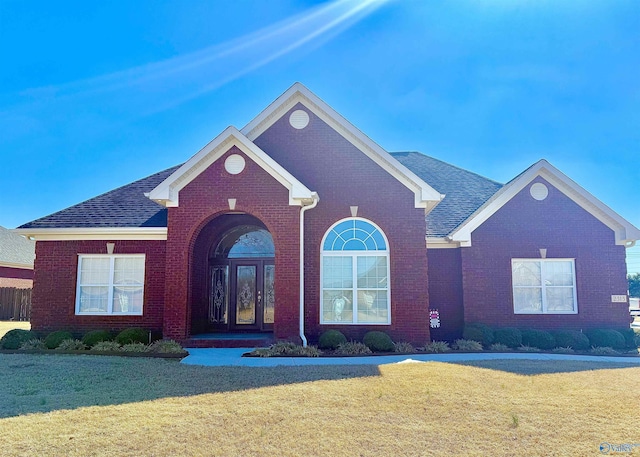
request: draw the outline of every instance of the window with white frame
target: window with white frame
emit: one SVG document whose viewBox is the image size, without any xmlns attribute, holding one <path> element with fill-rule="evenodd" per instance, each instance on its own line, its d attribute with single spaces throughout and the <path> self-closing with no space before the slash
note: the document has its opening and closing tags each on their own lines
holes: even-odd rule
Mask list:
<svg viewBox="0 0 640 457">
<path fill-rule="evenodd" d="M 577 303 L 574 259 L 512 259 L 512 273 L 514 314 L 577 314 Z"/>
<path fill-rule="evenodd" d="M 145 257 L 143 253 L 133 255 L 79 255 L 76 301 L 76 314 L 97 315 L 142 315 L 145 271 Z"/>
<path fill-rule="evenodd" d="M 327 231 L 322 242 L 321 265 L 321 314 L 320 319 L 322 324 L 373 324 L 384 325 L 390 323 L 389 255 L 387 240 L 382 231 L 371 222 L 361 218 L 350 218 L 338 222 Z"/>
</svg>

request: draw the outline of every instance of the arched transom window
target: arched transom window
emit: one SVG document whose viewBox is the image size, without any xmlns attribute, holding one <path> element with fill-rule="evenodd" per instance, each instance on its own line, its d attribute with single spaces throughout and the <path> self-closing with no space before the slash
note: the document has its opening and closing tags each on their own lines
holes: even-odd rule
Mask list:
<svg viewBox="0 0 640 457">
<path fill-rule="evenodd" d="M 372 324 L 385 325 L 390 324 L 389 253 L 387 240 L 383 232 L 371 222 L 360 218 L 350 218 L 338 222 L 327 231 L 322 242 L 321 265 L 321 324 Z"/>
</svg>

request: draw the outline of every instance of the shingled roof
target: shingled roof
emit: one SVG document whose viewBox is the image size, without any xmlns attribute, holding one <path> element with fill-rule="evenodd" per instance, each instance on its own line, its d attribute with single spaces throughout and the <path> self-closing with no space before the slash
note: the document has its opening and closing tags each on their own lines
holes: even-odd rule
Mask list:
<svg viewBox="0 0 640 457">
<path fill-rule="evenodd" d="M 33 268 L 35 256 L 35 242 L 27 239 L 3 227 L 0 227 L 0 266 L 5 265 L 18 265 Z"/>
<path fill-rule="evenodd" d="M 180 167 L 178 165 L 103 194 L 45 217 L 27 223 L 17 228 L 23 229 L 28 228 L 38 229 L 45 228 L 93 228 L 116 227 L 167 227 L 167 212 L 166 208 L 144 196 Z"/>
<path fill-rule="evenodd" d="M 427 237 L 442 237 L 448 235 L 471 215 L 486 201 L 501 188 L 502 184 L 418 152 L 397 152 L 392 154 L 395 158 L 438 191 L 446 196 L 427 216 Z"/>
<path fill-rule="evenodd" d="M 180 167 L 176 166 L 47 216 L 25 224 L 18 228 L 84 228 L 125 227 L 167 227 L 167 209 L 144 196 Z M 502 185 L 486 178 L 417 152 L 398 152 L 392 154 L 395 158 L 435 189 L 446 196 L 427 217 L 427 236 L 438 237 L 448 235 L 499 189 Z"/>
</svg>

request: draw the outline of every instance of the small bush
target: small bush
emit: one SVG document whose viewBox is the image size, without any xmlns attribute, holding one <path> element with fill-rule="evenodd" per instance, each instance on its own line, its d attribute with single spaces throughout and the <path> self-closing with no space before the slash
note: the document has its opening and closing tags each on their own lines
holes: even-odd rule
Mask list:
<svg viewBox="0 0 640 457">
<path fill-rule="evenodd" d="M 569 347 L 573 349 L 578 351 L 587 350 L 590 348 L 590 343 L 588 337 L 583 333 L 579 331 L 573 330 L 563 330 L 552 333 L 556 340 L 556 345 L 559 347 Z"/>
<path fill-rule="evenodd" d="M 403 353 L 415 353 L 416 351 L 414 347 L 411 343 L 405 342 L 396 342 L 398 343 L 394 343 L 394 352 Z"/>
<path fill-rule="evenodd" d="M 529 346 L 544 350 L 550 350 L 556 347 L 556 342 L 554 337 L 549 332 L 540 330 L 534 330 L 530 329 L 522 331 L 522 345 Z"/>
<path fill-rule="evenodd" d="M 70 332 L 66 331 L 54 331 L 47 336 L 44 341 L 45 346 L 49 349 L 55 349 L 65 340 L 69 340 L 69 339 L 73 340 L 73 336 Z"/>
<path fill-rule="evenodd" d="M 130 343 L 122 346 L 121 351 L 126 352 L 147 352 L 148 346 L 143 343 L 135 342 L 137 343 Z"/>
<path fill-rule="evenodd" d="M 620 353 L 611 347 L 593 347 L 590 351 L 591 354 L 598 355 L 609 355 L 613 356 L 618 355 Z"/>
<path fill-rule="evenodd" d="M 157 353 L 181 353 L 186 352 L 179 343 L 173 340 L 158 340 L 148 346 L 147 351 Z"/>
<path fill-rule="evenodd" d="M 85 345 L 89 347 L 93 347 L 96 343 L 104 341 L 111 341 L 112 337 L 109 331 L 103 330 L 95 330 L 87 332 L 83 337 L 82 340 Z"/>
<path fill-rule="evenodd" d="M 525 345 L 523 344 L 517 348 L 518 351 L 523 352 L 540 352 L 541 350 L 540 348 L 527 345 Z"/>
<path fill-rule="evenodd" d="M 476 341 L 487 347 L 491 345 L 494 341 L 494 333 L 492 329 L 488 326 L 484 324 L 480 323 L 471 323 L 469 324 L 465 324 L 463 331 L 463 339 Z"/>
<path fill-rule="evenodd" d="M 106 352 L 117 352 L 122 350 L 121 345 L 114 341 L 102 341 L 97 343 L 90 349 L 91 351 Z"/>
<path fill-rule="evenodd" d="M 624 349 L 626 345 L 625 337 L 620 332 L 609 329 L 594 329 L 586 332 L 590 342 L 593 347 L 610 347 L 614 349 Z"/>
<path fill-rule="evenodd" d="M 290 342 L 282 341 L 274 344 L 267 348 L 256 349 L 250 354 L 262 357 L 288 356 L 309 357 L 317 357 L 322 353 L 316 346 L 310 346 L 304 347 Z"/>
<path fill-rule="evenodd" d="M 557 347 L 552 350 L 553 353 L 566 354 L 571 354 L 575 353 L 574 349 L 573 349 L 570 347 Z"/>
<path fill-rule="evenodd" d="M 56 349 L 60 351 L 81 351 L 87 349 L 83 342 L 77 339 L 70 339 L 66 339 L 60 342 Z"/>
<path fill-rule="evenodd" d="M 116 336 L 115 341 L 121 345 L 124 345 L 138 342 L 146 344 L 149 342 L 149 332 L 141 328 L 129 328 L 124 330 L 123 330 Z"/>
<path fill-rule="evenodd" d="M 622 334 L 625 340 L 625 348 L 630 349 L 635 349 L 639 346 L 636 345 L 636 332 L 631 328 L 627 328 L 625 329 L 621 329 L 617 331 L 621 334 Z"/>
<path fill-rule="evenodd" d="M 442 353 L 447 352 L 451 350 L 448 343 L 443 341 L 433 341 L 424 346 L 424 352 L 431 353 Z"/>
<path fill-rule="evenodd" d="M 30 340 L 37 339 L 37 334 L 29 330 L 18 329 L 14 329 L 7 332 L 0 340 L 0 349 L 18 349 L 26 342 Z"/>
<path fill-rule="evenodd" d="M 319 338 L 318 347 L 321 349 L 326 349 L 333 350 L 337 349 L 339 345 L 347 342 L 347 339 L 343 333 L 337 330 L 328 330 L 323 333 Z"/>
<path fill-rule="evenodd" d="M 481 351 L 483 348 L 481 343 L 475 340 L 457 339 L 454 343 L 453 348 L 457 350 L 464 351 Z"/>
<path fill-rule="evenodd" d="M 488 348 L 492 351 L 499 352 L 507 352 L 512 350 L 512 348 L 502 343 L 494 343 Z"/>
<path fill-rule="evenodd" d="M 371 331 L 366 333 L 363 339 L 363 343 L 373 352 L 390 352 L 394 351 L 394 344 L 392 340 L 386 333 L 379 331 Z"/>
<path fill-rule="evenodd" d="M 345 355 L 353 355 L 370 354 L 372 353 L 371 349 L 363 343 L 352 341 L 341 344 L 337 349 L 338 354 Z"/>
<path fill-rule="evenodd" d="M 494 342 L 500 344 L 507 346 L 509 348 L 516 348 L 522 344 L 522 335 L 519 329 L 515 328 L 506 327 L 494 330 Z"/>
<path fill-rule="evenodd" d="M 20 346 L 20 350 L 40 350 L 47 349 L 42 339 L 32 339 L 25 342 Z"/>
</svg>

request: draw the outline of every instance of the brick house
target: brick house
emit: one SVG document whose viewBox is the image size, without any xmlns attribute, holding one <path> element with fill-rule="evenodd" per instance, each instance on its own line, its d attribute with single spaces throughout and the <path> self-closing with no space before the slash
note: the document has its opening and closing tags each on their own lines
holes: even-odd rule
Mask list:
<svg viewBox="0 0 640 457">
<path fill-rule="evenodd" d="M 555 328 L 629 327 L 625 251 L 640 238 L 640 231 L 543 159 L 504 185 L 416 152 L 387 153 L 300 83 L 296 83 L 241 130 L 230 126 L 182 165 L 171 168 L 20 227 L 18 231 L 37 240 L 32 325 L 36 331 L 68 329 L 78 332 L 99 328 L 117 329 L 134 326 L 162 331 L 165 337 L 196 344 L 197 335 L 255 334 L 314 342 L 323 331 L 334 327 L 354 339 L 373 329 L 385 331 L 394 339 L 417 342 L 458 338 L 465 322 L 482 322 L 496 326 Z M 430 320 L 430 311 L 438 311 L 440 324 Z"/>
<path fill-rule="evenodd" d="M 35 243 L 3 227 L 0 227 L 0 288 L 8 288 L 31 289 L 33 284 L 35 248 Z"/>
</svg>

